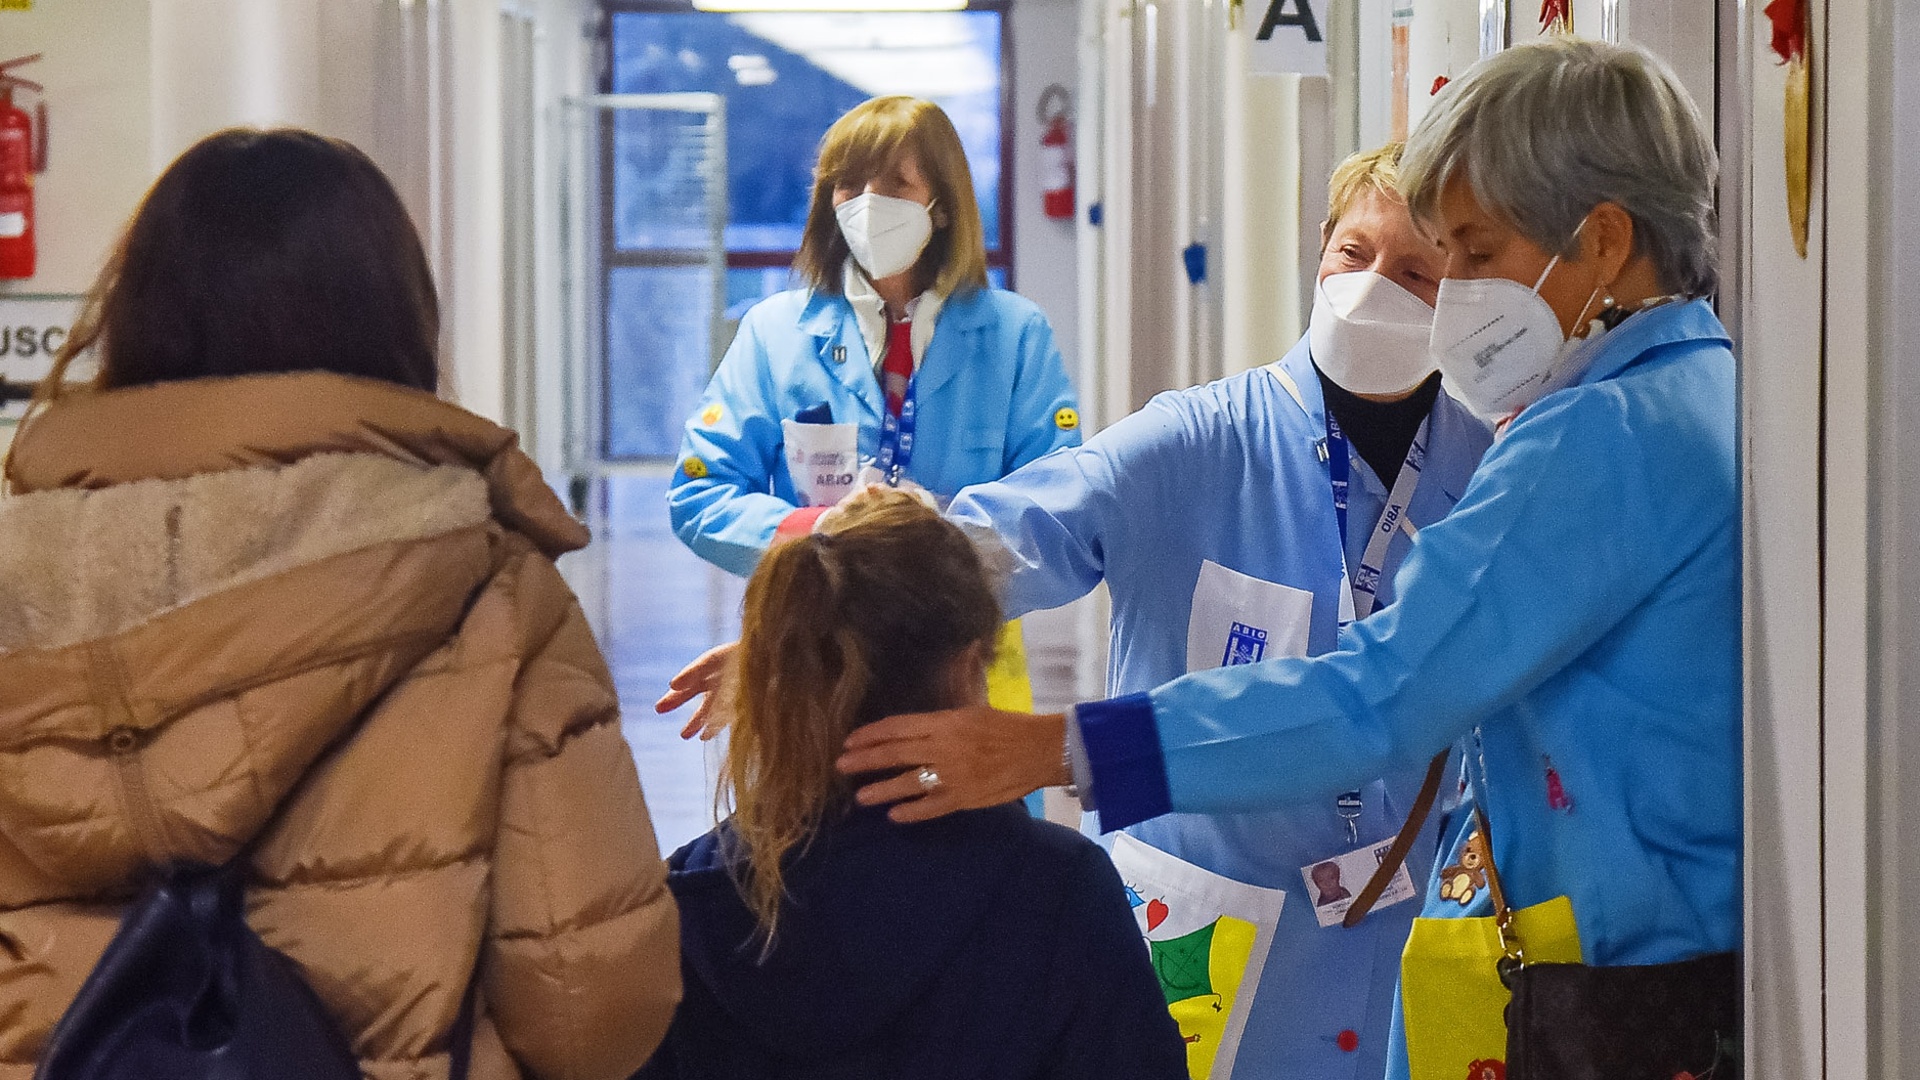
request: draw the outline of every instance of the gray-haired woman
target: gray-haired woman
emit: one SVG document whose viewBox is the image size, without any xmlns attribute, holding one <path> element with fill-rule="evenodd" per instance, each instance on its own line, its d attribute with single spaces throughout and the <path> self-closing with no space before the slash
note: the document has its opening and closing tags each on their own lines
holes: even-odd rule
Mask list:
<svg viewBox="0 0 1920 1080">
<path fill-rule="evenodd" d="M 1512 907 L 1570 903 L 1579 959 L 1606 966 L 1666 963 L 1736 949 L 1740 943 L 1740 580 L 1734 364 L 1727 335 L 1705 298 L 1714 290 L 1714 153 L 1695 106 L 1663 63 L 1634 47 L 1565 40 L 1521 46 L 1484 61 L 1448 88 L 1410 140 L 1401 170 L 1410 208 L 1440 240 L 1447 261 L 1431 344 L 1452 393 L 1505 429 L 1449 518 L 1423 529 L 1396 582 L 1399 601 L 1343 631 L 1339 652 L 1200 672 L 1145 694 L 1081 705 L 1064 716 L 997 713 L 983 708 L 893 718 L 854 733 L 840 767 L 849 774 L 896 773 L 859 792 L 904 822 L 1001 802 L 1041 786 L 1074 782 L 1109 830 L 1170 811 L 1221 812 L 1334 793 L 1457 744 Z M 1423 898 L 1427 918 L 1456 919 L 1492 913 L 1477 814 L 1460 812 Z M 1402 1043 L 1393 1074 L 1408 1074 Z"/>
</svg>

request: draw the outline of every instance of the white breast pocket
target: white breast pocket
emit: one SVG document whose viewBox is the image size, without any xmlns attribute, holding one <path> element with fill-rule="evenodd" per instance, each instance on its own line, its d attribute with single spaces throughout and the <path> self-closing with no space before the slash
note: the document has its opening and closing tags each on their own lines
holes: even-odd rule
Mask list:
<svg viewBox="0 0 1920 1080">
<path fill-rule="evenodd" d="M 1208 560 L 1203 563 L 1193 595 L 1188 634 L 1187 671 L 1191 672 L 1285 656 L 1306 655 L 1313 603 L 1313 593 L 1246 575 Z"/>
</svg>

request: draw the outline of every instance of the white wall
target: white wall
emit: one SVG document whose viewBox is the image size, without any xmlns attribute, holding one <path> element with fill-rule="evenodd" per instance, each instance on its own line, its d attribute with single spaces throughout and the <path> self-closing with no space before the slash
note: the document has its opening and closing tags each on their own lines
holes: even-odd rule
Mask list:
<svg viewBox="0 0 1920 1080">
<path fill-rule="evenodd" d="M 452 7 L 450 202 L 451 257 L 441 289 L 444 304 L 455 317 L 442 334 L 456 378 L 455 393 L 462 406 L 496 421 L 505 421 L 506 375 L 504 352 L 503 293 L 504 210 L 502 177 L 501 32 L 498 0 L 466 0 Z"/>
<path fill-rule="evenodd" d="M 1869 1018 L 1875 1077 L 1910 1077 L 1920 1054 L 1920 960 L 1920 784 L 1920 736 L 1908 719 L 1920 715 L 1920 578 L 1913 564 L 1920 551 L 1920 377 L 1913 360 L 1920 354 L 1920 235 L 1920 130 L 1895 120 L 1920 110 L 1920 74 L 1908 59 L 1920 52 L 1920 10 L 1909 3 L 1880 4 L 1870 63 L 1876 72 L 1869 109 L 1871 129 L 1878 134 L 1865 173 L 1882 179 L 1872 196 L 1870 265 L 1877 269 L 1868 298 L 1875 365 L 1873 451 L 1877 459 L 1866 486 L 1877 507 L 1869 572 L 1875 586 L 1871 626 L 1874 633 L 1870 678 L 1877 688 L 1871 714 L 1878 766 L 1870 780 L 1870 810 L 1876 825 L 1865 857 L 1871 870 L 1872 930 L 1864 975 L 1877 1006 Z"/>
<path fill-rule="evenodd" d="M 1892 144 L 1891 88 L 1898 75 L 1888 37 L 1896 3 L 1814 0 L 1812 13 L 1813 103 L 1810 229 L 1805 259 L 1789 243 L 1782 150 L 1785 76 L 1768 47 L 1771 27 L 1756 6 L 1721 0 L 1719 16 L 1735 33 L 1723 39 L 1721 123 L 1738 220 L 1734 233 L 1747 478 L 1748 876 L 1747 880 L 1750 1076 L 1898 1079 L 1900 1025 L 1913 1023 L 1908 937 L 1914 928 L 1902 849 L 1912 838 L 1916 791 L 1896 767 L 1919 749 L 1901 728 L 1902 662 L 1913 647 L 1912 602 L 1898 596 L 1898 576 L 1920 535 L 1901 528 L 1913 505 L 1897 481 L 1913 462 L 1898 437 L 1911 433 L 1915 394 L 1904 350 L 1914 330 L 1887 310 L 1912 264 L 1891 205 L 1912 197 L 1915 161 Z"/>
<path fill-rule="evenodd" d="M 0 283 L 0 294 L 84 292 L 153 177 L 196 139 L 227 126 L 296 124 L 349 140 L 367 151 L 393 179 L 415 217 L 441 290 L 448 395 L 485 416 L 504 417 L 507 381 L 527 374 L 507 371 L 502 322 L 503 250 L 500 32 L 501 0 L 43 0 L 27 12 L 0 11 L 0 38 L 6 54 L 43 51 L 48 58 L 22 74 L 47 84 L 53 114 L 52 167 L 36 188 L 41 268 L 31 281 Z M 556 469 L 560 458 L 559 340 L 556 145 L 548 130 L 562 96 L 589 88 L 587 32 L 594 0 L 520 0 L 514 7 L 536 18 L 535 112 L 541 124 L 535 164 L 537 319 L 536 408 L 521 420 L 537 460 Z M 1044 224 L 1023 222 L 1016 234 L 1034 238 L 1020 253 L 1072 356 L 1074 320 L 1071 240 L 1050 243 Z M 1032 48 L 1044 70 L 1052 43 L 1039 25 Z"/>
<path fill-rule="evenodd" d="M 1078 95 L 1078 3 L 1074 0 L 1016 0 L 1011 13 L 1014 131 L 1014 283 L 1016 291 L 1037 302 L 1047 315 L 1070 372 L 1079 371 L 1079 272 L 1073 220 L 1051 220 L 1043 214 L 1039 178 L 1039 141 L 1042 131 L 1035 112 L 1042 91 L 1053 82 Z"/>
<path fill-rule="evenodd" d="M 435 268 L 443 316 L 444 390 L 462 405 L 492 419 L 503 419 L 507 400 L 503 321 L 503 191 L 501 177 L 501 3 L 492 0 L 151 0 L 152 120 L 148 151 L 155 172 L 204 134 L 234 124 L 303 126 L 346 139 L 365 149 L 389 173 L 407 200 Z M 549 0 L 528 8 L 568 28 L 579 24 L 580 0 Z M 548 40 L 577 42 L 577 36 L 550 34 Z"/>
<path fill-rule="evenodd" d="M 201 137 L 230 125 L 287 125 L 323 127 L 321 80 L 321 9 L 319 0 L 151 0 L 151 64 L 153 117 L 149 147 L 151 167 L 156 174 Z"/>
<path fill-rule="evenodd" d="M 532 431 L 523 433 L 523 441 L 551 478 L 559 478 L 563 466 L 565 309 L 560 289 L 564 263 L 561 238 L 559 162 L 564 148 L 559 126 L 561 99 L 594 89 L 588 42 L 592 0 L 539 0 L 533 7 L 541 22 L 536 34 L 537 157 L 533 187 L 537 206 L 535 268 L 537 294 L 535 396 Z"/>
</svg>

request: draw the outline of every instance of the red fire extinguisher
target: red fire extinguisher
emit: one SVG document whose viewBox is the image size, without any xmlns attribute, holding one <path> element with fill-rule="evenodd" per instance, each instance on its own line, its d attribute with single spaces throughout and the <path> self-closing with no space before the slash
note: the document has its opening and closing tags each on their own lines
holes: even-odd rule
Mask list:
<svg viewBox="0 0 1920 1080">
<path fill-rule="evenodd" d="M 1040 172 L 1044 213 L 1049 218 L 1071 220 L 1075 215 L 1075 191 L 1073 155 L 1068 117 L 1071 99 L 1067 90 L 1059 84 L 1052 84 L 1043 91 L 1038 106 L 1038 118 L 1044 130 L 1040 140 Z"/>
<path fill-rule="evenodd" d="M 38 123 L 13 101 L 16 88 L 43 94 L 43 86 L 15 75 L 11 69 L 40 59 L 40 53 L 0 62 L 0 279 L 22 279 L 34 276 L 36 263 L 34 227 L 33 175 L 45 169 L 46 106 L 43 98 L 37 105 Z"/>
</svg>

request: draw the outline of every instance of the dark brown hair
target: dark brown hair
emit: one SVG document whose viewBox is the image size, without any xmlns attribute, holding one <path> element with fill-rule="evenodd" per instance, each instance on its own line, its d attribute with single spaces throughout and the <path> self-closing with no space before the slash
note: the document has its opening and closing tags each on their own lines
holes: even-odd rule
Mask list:
<svg viewBox="0 0 1920 1080">
<path fill-rule="evenodd" d="M 848 501 L 811 536 L 777 545 L 765 555 L 747 586 L 742 634 L 728 687 L 733 719 L 719 797 L 732 808 L 732 829 L 746 857 L 734 861 L 735 878 L 771 949 L 783 888 L 783 857 L 812 838 L 825 818 L 850 806 L 851 786 L 834 768 L 845 738 L 857 727 L 889 715 L 953 707 L 952 663 L 971 646 L 980 645 L 984 662 L 1000 627 L 1001 613 L 988 570 L 968 536 L 912 495 L 891 489 L 872 489 Z"/>
<path fill-rule="evenodd" d="M 378 379 L 430 392 L 438 388 L 439 310 L 431 272 L 414 226 L 392 185 L 368 157 L 349 143 L 297 129 L 231 129 L 207 137 L 183 153 L 153 184 L 97 280 L 42 394 L 56 397 L 67 364 L 89 347 L 96 347 L 101 366 L 95 385 L 109 389 L 199 378 L 296 371 L 326 371 Z"/>
<path fill-rule="evenodd" d="M 931 289 L 943 296 L 987 287 L 984 230 L 963 145 L 948 115 L 933 102 L 905 96 L 871 98 L 839 118 L 823 136 L 807 220 L 795 265 L 796 274 L 814 289 L 831 295 L 843 292 L 842 267 L 850 254 L 833 206 L 835 188 L 861 188 L 905 156 L 911 156 L 933 191 L 936 229 L 913 269 L 915 292 Z"/>
</svg>

